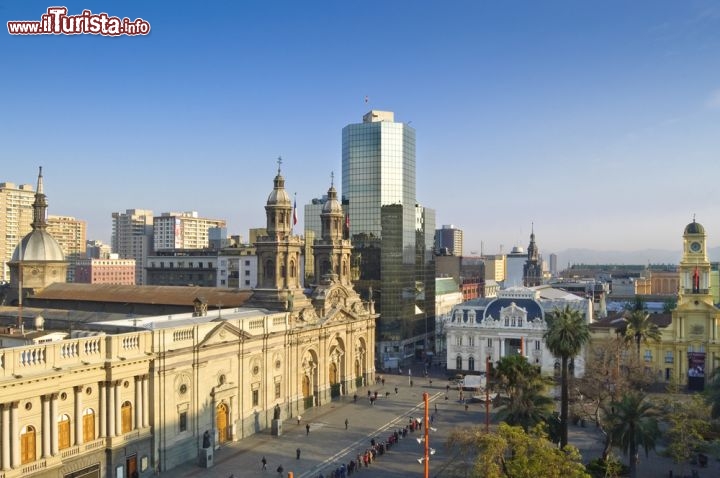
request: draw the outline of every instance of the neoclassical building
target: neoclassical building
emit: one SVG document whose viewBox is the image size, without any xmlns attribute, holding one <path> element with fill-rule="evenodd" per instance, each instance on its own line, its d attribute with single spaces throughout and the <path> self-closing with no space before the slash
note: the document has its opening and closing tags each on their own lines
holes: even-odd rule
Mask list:
<svg viewBox="0 0 720 478">
<path fill-rule="evenodd" d="M 683 229 L 683 252 L 676 276 L 679 276 L 678 298 L 676 308 L 669 313 L 650 314 L 651 320 L 658 326 L 661 333 L 661 342 L 641 343 L 641 358 L 647 372 L 652 374 L 660 382 L 674 382 L 691 390 L 703 390 L 706 378 L 710 376 L 718 365 L 720 354 L 720 310 L 714 304 L 711 289 L 711 266 L 707 253 L 707 239 L 705 228 L 694 220 Z M 625 321 L 620 317 L 609 318 L 592 326 L 592 341 L 596 343 L 617 336 L 625 329 Z"/>
<path fill-rule="evenodd" d="M 266 207 L 267 235 L 258 239 L 258 288 L 243 307 L 208 311 L 207 302 L 198 296 L 193 313 L 138 317 L 108 322 L 85 323 L 68 338 L 0 349 L 0 477 L 115 477 L 151 476 L 156 469 L 164 471 L 204 454 L 206 444 L 211 450 L 271 427 L 274 417 L 282 420 L 302 415 L 307 408 L 321 405 L 340 395 L 353 393 L 361 384 L 374 381 L 375 315 L 372 302 L 362 301 L 353 288 L 347 266 L 351 249 L 349 241 L 342 238 L 343 214 L 332 185 L 322 215 L 322 234 L 315 244 L 318 283 L 309 290 L 301 289 L 298 264 L 302 241 L 291 233 L 292 207 L 279 167 Z M 0 335 L 43 334 L 33 317 L 21 316 L 22 327 L 7 326 Z"/>
<path fill-rule="evenodd" d="M 546 298 L 541 297 L 541 290 L 533 288 L 513 287 L 498 291 L 497 298 L 480 298 L 465 302 L 454 307 L 450 316 L 444 325 L 447 351 L 447 369 L 464 373 L 476 373 L 485 371 L 485 361 L 489 358 L 493 363 L 506 356 L 522 354 L 533 364 L 540 366 L 543 373 L 552 374 L 559 365 L 559 360 L 547 349 L 543 336 L 547 328 L 545 319 L 547 314 L 566 305 L 582 313 L 589 323 L 592 319 L 592 307 L 590 301 L 570 294 L 558 294 L 549 288 L 542 288 L 544 292 L 554 296 Z M 581 353 L 574 361 L 574 373 L 581 376 L 584 371 L 584 358 Z"/>
</svg>

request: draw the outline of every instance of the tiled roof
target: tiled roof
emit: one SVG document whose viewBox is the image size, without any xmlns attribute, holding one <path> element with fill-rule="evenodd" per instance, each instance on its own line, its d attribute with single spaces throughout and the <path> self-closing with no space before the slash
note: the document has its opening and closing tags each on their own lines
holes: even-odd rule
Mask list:
<svg viewBox="0 0 720 478">
<path fill-rule="evenodd" d="M 193 286 L 146 286 L 99 284 L 54 283 L 36 293 L 33 298 L 41 300 L 62 300 L 92 302 L 107 302 L 124 303 L 193 306 L 193 301 L 197 298 L 203 298 L 211 308 L 220 305 L 225 308 L 242 306 L 252 295 L 252 291 L 246 290 Z"/>
</svg>

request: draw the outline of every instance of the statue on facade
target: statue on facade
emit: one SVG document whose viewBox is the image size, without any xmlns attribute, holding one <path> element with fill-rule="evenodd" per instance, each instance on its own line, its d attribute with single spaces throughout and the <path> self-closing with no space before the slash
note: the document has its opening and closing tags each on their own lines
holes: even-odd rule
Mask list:
<svg viewBox="0 0 720 478">
<path fill-rule="evenodd" d="M 273 418 L 274 420 L 278 420 L 280 419 L 281 409 L 278 403 L 274 408 L 274 414 Z"/>
<path fill-rule="evenodd" d="M 287 300 L 287 309 L 288 311 L 292 311 L 293 310 L 294 302 L 294 297 L 291 291 L 288 291 Z"/>
<path fill-rule="evenodd" d="M 203 438 L 203 445 L 202 445 L 204 449 L 210 448 L 211 444 L 210 443 L 210 436 L 209 431 L 206 430 L 204 433 Z"/>
</svg>

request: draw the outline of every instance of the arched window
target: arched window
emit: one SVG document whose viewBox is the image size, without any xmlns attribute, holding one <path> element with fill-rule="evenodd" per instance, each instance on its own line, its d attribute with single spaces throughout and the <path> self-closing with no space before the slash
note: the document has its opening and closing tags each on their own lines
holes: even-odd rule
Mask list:
<svg viewBox="0 0 720 478">
<path fill-rule="evenodd" d="M 272 260 L 267 260 L 265 263 L 264 271 L 264 275 L 266 279 L 272 279 L 274 276 L 274 264 Z"/>
<path fill-rule="evenodd" d="M 469 357 L 468 362 L 468 370 L 473 371 L 475 370 L 474 365 L 475 364 L 474 357 Z"/>
<path fill-rule="evenodd" d="M 95 417 L 94 410 L 90 408 L 86 408 L 83 413 L 83 442 L 86 443 L 95 440 Z"/>
<path fill-rule="evenodd" d="M 293 278 L 296 276 L 296 270 L 294 261 L 290 261 L 290 277 Z"/>
<path fill-rule="evenodd" d="M 33 462 L 36 460 L 36 433 L 34 427 L 30 426 L 26 426 L 22 428 L 20 437 L 21 443 L 21 464 L 25 464 Z"/>
<path fill-rule="evenodd" d="M 462 358 L 459 354 L 456 359 L 456 369 L 458 370 L 462 370 Z"/>
<path fill-rule="evenodd" d="M 132 406 L 129 401 L 125 401 L 121 407 L 121 433 L 127 433 L 132 431 Z"/>
<path fill-rule="evenodd" d="M 61 450 L 71 447 L 71 436 L 70 438 L 71 430 L 71 426 L 70 418 L 66 413 L 57 417 L 58 427 L 57 431 L 58 435 L 58 448 Z"/>
</svg>

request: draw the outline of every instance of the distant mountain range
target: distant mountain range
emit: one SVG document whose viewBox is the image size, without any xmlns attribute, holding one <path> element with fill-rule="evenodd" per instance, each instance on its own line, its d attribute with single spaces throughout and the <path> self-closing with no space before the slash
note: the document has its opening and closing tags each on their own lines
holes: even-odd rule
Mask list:
<svg viewBox="0 0 720 478">
<path fill-rule="evenodd" d="M 679 250 L 669 250 L 649 249 L 633 251 L 604 251 L 576 248 L 578 249 L 568 249 L 554 253 L 558 256 L 557 266 L 559 270 L 565 270 L 569 265 L 586 264 L 618 264 L 637 265 L 660 264 L 678 264 L 683 253 Z M 709 260 L 715 262 L 720 260 L 720 247 L 715 247 L 708 250 Z M 549 253 L 543 253 L 543 260 L 549 261 Z"/>
</svg>

